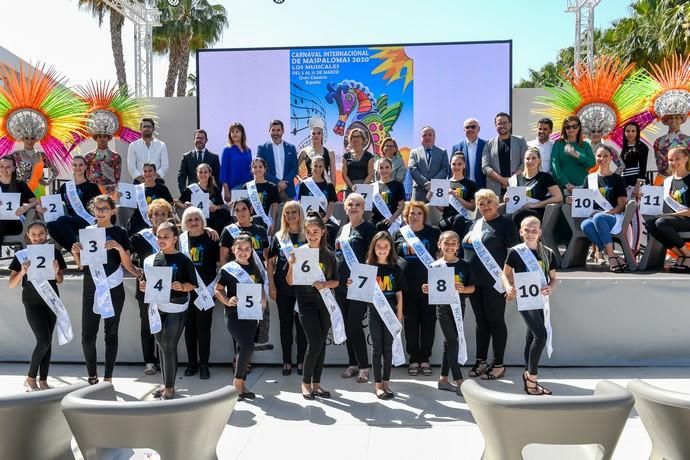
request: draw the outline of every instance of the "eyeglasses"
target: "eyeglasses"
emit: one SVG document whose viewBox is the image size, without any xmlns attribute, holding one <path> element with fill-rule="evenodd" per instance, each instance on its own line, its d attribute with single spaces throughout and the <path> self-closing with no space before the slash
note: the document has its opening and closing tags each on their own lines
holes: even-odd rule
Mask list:
<svg viewBox="0 0 690 460">
<path fill-rule="evenodd" d="M 593 134 L 598 134 L 604 132 L 601 130 L 590 130 L 590 133 Z"/>
<path fill-rule="evenodd" d="M 477 125 L 467 125 L 469 126 L 465 126 L 464 129 L 476 129 L 477 127 Z"/>
<path fill-rule="evenodd" d="M 579 125 L 575 124 L 576 125 L 565 125 L 565 127 L 563 127 L 567 130 L 572 129 L 579 129 Z"/>
<path fill-rule="evenodd" d="M 94 207 L 94 210 L 97 212 L 106 212 L 111 211 L 111 208 L 109 207 Z"/>
</svg>

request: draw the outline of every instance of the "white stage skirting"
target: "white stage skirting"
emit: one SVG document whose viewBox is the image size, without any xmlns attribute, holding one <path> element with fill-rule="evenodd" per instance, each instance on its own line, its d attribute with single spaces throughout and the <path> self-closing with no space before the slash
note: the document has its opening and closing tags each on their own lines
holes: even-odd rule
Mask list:
<svg viewBox="0 0 690 460">
<path fill-rule="evenodd" d="M 613 274 L 581 271 L 559 273 L 559 286 L 551 301 L 554 352 L 550 360 L 544 357 L 543 366 L 675 366 L 690 365 L 690 346 L 688 296 L 690 289 L 690 277 L 663 273 Z M 21 288 L 9 289 L 6 277 L 0 279 L 3 319 L 0 323 L 0 362 L 26 362 L 35 344 L 33 335 L 27 323 L 21 299 Z M 61 296 L 72 319 L 75 339 L 67 345 L 58 346 L 55 338 L 52 354 L 53 362 L 82 362 L 81 339 L 81 298 L 82 282 L 80 277 L 69 276 L 60 287 Z M 139 312 L 134 296 L 134 279 L 125 279 L 127 299 L 120 324 L 118 362 L 135 363 L 142 361 L 139 331 Z M 506 363 L 512 365 L 522 365 L 525 327 L 513 303 L 508 303 L 506 314 L 509 334 Z M 227 363 L 232 361 L 232 342 L 224 323 L 221 306 L 217 304 L 214 312 L 211 357 L 211 363 Z M 264 364 L 281 364 L 281 356 L 277 308 L 272 304 L 270 335 L 274 350 L 254 353 L 253 362 Z M 329 341 L 326 356 L 326 364 L 346 364 L 347 358 L 345 345 L 335 345 Z M 470 361 L 475 358 L 474 318 L 468 302 L 465 323 Z M 443 336 L 438 326 L 431 363 L 440 364 Z M 104 359 L 102 325 L 98 339 L 99 360 Z M 187 360 L 183 335 L 179 347 L 181 363 Z"/>
</svg>

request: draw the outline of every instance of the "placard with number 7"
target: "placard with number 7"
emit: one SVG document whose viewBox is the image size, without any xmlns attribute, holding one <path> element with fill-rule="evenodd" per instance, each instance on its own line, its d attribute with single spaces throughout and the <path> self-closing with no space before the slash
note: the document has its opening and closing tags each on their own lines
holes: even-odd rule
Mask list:
<svg viewBox="0 0 690 460">
<path fill-rule="evenodd" d="M 369 264 L 354 264 L 351 270 L 350 278 L 352 282 L 348 288 L 347 295 L 347 299 L 371 303 L 374 295 L 377 271 L 377 267 Z"/>
</svg>

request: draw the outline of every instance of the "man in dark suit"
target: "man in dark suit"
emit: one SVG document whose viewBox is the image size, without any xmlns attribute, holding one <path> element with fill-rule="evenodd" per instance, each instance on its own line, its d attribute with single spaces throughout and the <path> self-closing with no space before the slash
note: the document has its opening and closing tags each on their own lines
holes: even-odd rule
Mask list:
<svg viewBox="0 0 690 460">
<path fill-rule="evenodd" d="M 509 114 L 500 111 L 495 118 L 496 131 L 498 135 L 487 142 L 483 150 L 482 159 L 482 169 L 487 179 L 486 187 L 492 190 L 500 197 L 504 194 L 508 186 L 508 181 L 511 176 L 522 172 L 524 155 L 528 147 L 524 137 L 512 135 L 512 120 Z"/>
<path fill-rule="evenodd" d="M 217 154 L 212 153 L 206 149 L 207 137 L 206 131 L 202 129 L 198 129 L 194 135 L 194 149 L 184 154 L 181 161 L 177 177 L 178 181 L 179 192 L 182 193 L 190 183 L 198 183 L 196 171 L 197 166 L 202 163 L 208 164 L 211 168 L 216 182 L 219 186 L 220 161 Z"/>
<path fill-rule="evenodd" d="M 464 123 L 464 130 L 466 138 L 453 146 L 451 152 L 449 152 L 451 156 L 457 152 L 464 153 L 466 166 L 465 176 L 476 183 L 479 189 L 486 187 L 486 177 L 482 171 L 482 166 L 481 162 L 485 141 L 479 138 L 480 125 L 477 119 L 469 118 Z"/>
<path fill-rule="evenodd" d="M 287 201 L 290 199 L 294 199 L 296 192 L 294 184 L 294 180 L 297 175 L 297 152 L 295 146 L 283 141 L 282 137 L 284 132 L 284 127 L 282 121 L 278 120 L 273 120 L 270 125 L 269 132 L 272 141 L 258 146 L 257 151 L 257 157 L 262 158 L 267 162 L 267 168 L 266 179 L 276 184 L 282 201 Z"/>
<path fill-rule="evenodd" d="M 445 149 L 441 149 L 435 145 L 435 132 L 433 128 L 429 126 L 424 126 L 421 131 L 421 138 L 422 146 L 415 148 L 410 152 L 409 161 L 409 170 L 414 182 L 414 200 L 427 202 L 427 194 L 431 186 L 431 179 L 448 179 L 450 171 L 448 155 Z"/>
</svg>

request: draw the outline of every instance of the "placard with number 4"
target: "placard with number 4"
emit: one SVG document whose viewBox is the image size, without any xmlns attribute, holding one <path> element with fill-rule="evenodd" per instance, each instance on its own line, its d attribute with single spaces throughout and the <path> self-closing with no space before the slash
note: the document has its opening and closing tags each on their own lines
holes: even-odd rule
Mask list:
<svg viewBox="0 0 690 460">
<path fill-rule="evenodd" d="M 161 267 L 155 266 L 153 267 L 145 267 L 146 286 L 144 298 L 145 303 L 165 304 L 170 302 L 170 298 L 172 278 L 172 267 Z"/>
</svg>

